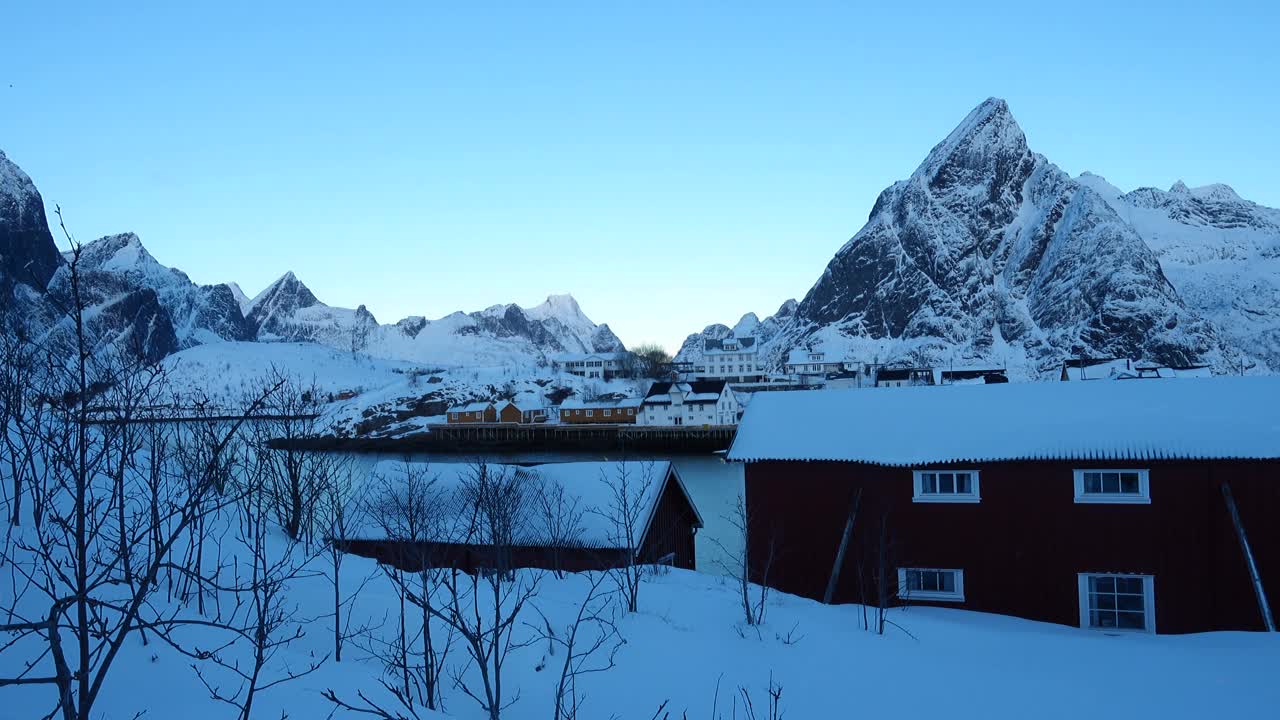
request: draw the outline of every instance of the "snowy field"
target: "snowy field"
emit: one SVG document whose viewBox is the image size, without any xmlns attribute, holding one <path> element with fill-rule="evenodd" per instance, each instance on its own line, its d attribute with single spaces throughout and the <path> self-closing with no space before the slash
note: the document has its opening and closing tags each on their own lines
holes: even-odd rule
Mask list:
<svg viewBox="0 0 1280 720">
<path fill-rule="evenodd" d="M 335 424 L 347 432 L 360 420 L 371 415 L 395 415 L 426 395 L 451 403 L 510 396 L 518 402 L 540 407 L 550 405 L 545 393 L 558 387 L 580 395 L 611 394 L 638 397 L 646 393 L 650 381 L 617 379 L 608 381 L 582 378 L 525 362 L 489 367 L 438 366 L 358 355 L 314 343 L 272 342 L 225 342 L 194 346 L 164 359 L 173 389 L 189 397 L 200 393 L 225 406 L 235 406 L 278 370 L 335 398 L 323 406 L 325 425 Z M 405 411 L 406 418 L 380 429 L 383 434 L 419 431 L 445 422 L 445 415 L 423 415 Z"/>
<path fill-rule="evenodd" d="M 732 581 L 683 570 L 648 578 L 642 586 L 639 612 L 620 616 L 618 626 L 624 641 L 612 670 L 584 677 L 580 687 L 587 698 L 580 717 L 649 720 L 663 702 L 675 718 L 687 709 L 689 718 L 732 717 L 735 696 L 742 717 L 740 686 L 762 705 L 770 679 L 782 688 L 781 708 L 789 718 L 879 717 L 1026 718 L 1141 718 L 1268 717 L 1280 703 L 1280 684 L 1274 683 L 1274 669 L 1280 665 L 1280 638 L 1263 634 L 1221 633 L 1190 636 L 1107 635 L 1071 628 L 968 612 L 927 608 L 892 611 L 891 620 L 904 628 L 879 636 L 863 630 L 859 606 L 829 607 L 791 596 L 772 594 L 761 634 L 742 627 Z M 234 718 L 233 708 L 213 701 L 191 669 L 191 659 L 155 642 L 146 647 L 131 637 L 107 684 L 95 716 L 105 718 Z M 320 694 L 330 688 L 341 698 L 354 699 L 361 689 L 371 697 L 387 699 L 377 682 L 383 669 L 350 648 L 342 664 L 326 661 L 314 674 L 268 689 L 256 702 L 253 717 L 324 718 L 335 710 Z M 515 702 L 501 717 L 519 720 L 550 717 L 558 664 L 543 642 L 512 652 L 503 681 Z M 289 596 L 298 606 L 306 634 L 275 659 L 273 671 L 306 666 L 332 651 L 327 599 L 332 589 L 323 577 L 295 581 Z M 346 584 L 354 587 L 363 576 L 373 578 L 356 602 L 357 615 L 379 622 L 395 615 L 396 595 L 372 561 L 351 557 L 342 569 Z M 533 605 L 556 625 L 568 624 L 585 592 L 588 576 L 542 577 Z M 40 718 L 53 707 L 49 686 L 4 688 L 0 718 Z M 422 717 L 482 718 L 478 705 L 455 687 L 444 688 L 444 714 L 422 713 Z M 529 638 L 539 615 L 530 608 L 516 636 Z M 0 676 L 13 675 L 17 654 L 0 653 Z M 340 710 L 332 717 L 361 717 Z M 453 662 L 465 654 L 455 646 Z M 720 686 L 716 716 L 711 713 Z"/>
</svg>

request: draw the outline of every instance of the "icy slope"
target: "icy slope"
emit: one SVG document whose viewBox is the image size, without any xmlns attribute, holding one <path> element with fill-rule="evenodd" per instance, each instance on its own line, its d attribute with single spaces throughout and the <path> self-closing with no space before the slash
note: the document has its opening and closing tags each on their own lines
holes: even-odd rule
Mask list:
<svg viewBox="0 0 1280 720">
<path fill-rule="evenodd" d="M 1228 186 L 1219 184 L 1191 189 L 1179 181 L 1168 191 L 1144 187 L 1125 194 L 1098 175 L 1084 173 L 1076 180 L 1093 188 L 1139 233 L 1156 254 L 1165 273 L 1187 305 L 1214 323 L 1223 339 L 1247 356 L 1239 360 L 1247 369 L 1251 363 L 1258 370 L 1280 371 L 1280 211 L 1242 199 Z"/>
</svg>

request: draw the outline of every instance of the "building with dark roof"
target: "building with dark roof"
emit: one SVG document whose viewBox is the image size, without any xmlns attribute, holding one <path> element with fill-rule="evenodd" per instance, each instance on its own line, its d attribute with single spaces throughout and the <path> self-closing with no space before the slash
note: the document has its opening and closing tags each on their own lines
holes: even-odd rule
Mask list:
<svg viewBox="0 0 1280 720">
<path fill-rule="evenodd" d="M 641 403 L 638 424 L 648 426 L 711 425 L 736 425 L 741 416 L 742 406 L 740 400 L 725 380 L 703 380 L 690 382 L 654 382 Z"/>
</svg>

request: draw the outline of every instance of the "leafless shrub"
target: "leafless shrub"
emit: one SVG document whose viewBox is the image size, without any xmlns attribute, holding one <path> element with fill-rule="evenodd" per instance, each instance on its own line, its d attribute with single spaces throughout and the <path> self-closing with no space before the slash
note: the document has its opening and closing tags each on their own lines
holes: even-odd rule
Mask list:
<svg viewBox="0 0 1280 720">
<path fill-rule="evenodd" d="M 620 592 L 628 612 L 637 612 L 640 588 L 646 569 L 639 554 L 644 529 L 642 525 L 646 497 L 658 479 L 654 477 L 655 468 L 653 463 L 643 463 L 638 472 L 632 469 L 633 463 L 617 462 L 612 474 L 602 470 L 601 481 L 609 487 L 608 500 L 604 507 L 592 508 L 591 512 L 599 515 L 609 523 L 610 531 L 609 541 L 616 547 L 627 549 L 622 563 L 610 571 Z"/>
<path fill-rule="evenodd" d="M 558 651 L 563 653 L 554 699 L 553 720 L 577 720 L 586 697 L 578 688 L 578 679 L 583 676 L 608 671 L 614 667 L 616 654 L 625 642 L 617 630 L 613 610 L 612 592 L 601 589 L 607 577 L 606 573 L 597 573 L 588 580 L 588 590 L 573 620 L 558 634 L 549 619 L 539 611 L 542 621 L 540 626 L 530 625 L 548 645 L 550 657 L 554 657 Z"/>
</svg>

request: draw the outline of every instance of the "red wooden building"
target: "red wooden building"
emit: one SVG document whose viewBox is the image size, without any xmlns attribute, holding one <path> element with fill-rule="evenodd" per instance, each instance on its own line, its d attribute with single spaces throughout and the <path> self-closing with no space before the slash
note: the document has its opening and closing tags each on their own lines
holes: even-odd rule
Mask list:
<svg viewBox="0 0 1280 720">
<path fill-rule="evenodd" d="M 934 604 L 1113 631 L 1130 630 L 1170 633 L 1266 628 L 1260 595 L 1280 598 L 1280 378 L 1214 378 L 1155 383 L 1042 383 L 760 394 L 749 407 L 728 458 L 745 463 L 746 501 L 751 518 L 749 552 L 756 566 L 775 548 L 769 583 L 780 590 L 822 599 L 853 507 L 857 509 L 833 601 L 878 603 L 880 587 L 892 604 Z"/>
<path fill-rule="evenodd" d="M 447 409 L 447 424 L 483 424 L 494 423 L 498 421 L 497 409 L 493 403 L 488 401 L 478 401 L 451 407 Z"/>
<path fill-rule="evenodd" d="M 524 498 L 514 525 L 512 546 L 502 550 L 506 567 L 573 571 L 596 570 L 622 566 L 630 555 L 642 563 L 663 564 L 686 569 L 694 569 L 694 536 L 703 523 L 676 469 L 669 462 L 558 462 L 534 466 L 489 465 L 485 472 L 516 474 L 524 485 Z M 475 467 L 463 464 L 434 464 L 382 461 L 372 471 L 384 480 L 375 487 L 404 487 L 394 480 L 414 472 L 432 480 L 433 506 L 439 508 L 426 528 L 411 536 L 393 517 L 373 517 L 339 542 L 345 550 L 413 572 L 425 565 L 457 568 L 467 572 L 499 566 L 494 547 L 477 533 L 472 509 L 461 500 L 465 486 L 474 479 Z M 615 495 L 613 489 L 625 472 L 629 497 L 638 509 L 637 541 L 630 547 L 609 518 Z M 542 498 L 552 499 L 566 509 L 551 528 Z M 381 506 L 376 496 L 370 506 Z"/>
</svg>

